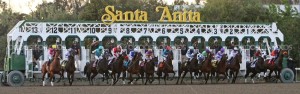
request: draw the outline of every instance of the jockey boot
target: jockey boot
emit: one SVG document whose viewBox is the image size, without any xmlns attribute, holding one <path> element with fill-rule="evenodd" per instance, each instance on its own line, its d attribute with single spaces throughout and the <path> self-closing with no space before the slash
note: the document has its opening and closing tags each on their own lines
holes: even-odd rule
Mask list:
<svg viewBox="0 0 300 94">
<path fill-rule="evenodd" d="M 96 60 L 95 62 L 94 60 L 93 67 L 96 67 L 98 60 Z"/>
</svg>

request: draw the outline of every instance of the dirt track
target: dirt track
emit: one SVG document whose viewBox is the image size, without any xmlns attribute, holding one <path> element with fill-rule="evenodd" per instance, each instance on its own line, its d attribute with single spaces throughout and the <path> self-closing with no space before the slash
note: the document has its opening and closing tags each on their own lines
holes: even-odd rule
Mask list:
<svg viewBox="0 0 300 94">
<path fill-rule="evenodd" d="M 251 94 L 299 94 L 300 91 L 299 86 L 300 88 L 300 83 L 294 83 L 290 84 L 219 84 L 197 85 L 149 85 L 145 86 L 145 85 L 123 86 L 68 86 L 44 87 L 38 86 L 16 87 L 1 87 L 0 90 L 0 94 L 246 94 L 244 93 Z"/>
<path fill-rule="evenodd" d="M 118 81 L 117 86 L 111 86 L 99 81 L 95 81 L 96 85 L 101 85 L 99 86 L 88 86 L 88 82 L 84 81 L 77 81 L 73 84 L 76 86 L 62 86 L 62 83 L 56 83 L 57 86 L 51 87 L 49 82 L 47 87 L 41 87 L 41 82 L 32 83 L 27 81 L 23 87 L 0 87 L 0 94 L 300 94 L 300 83 L 269 83 L 259 82 L 256 84 L 249 84 L 244 84 L 241 78 L 238 84 L 229 84 L 225 81 L 221 82 L 218 84 L 202 84 L 202 80 L 195 80 L 193 85 L 185 85 L 187 84 L 179 85 L 175 85 L 175 80 L 166 82 L 170 85 L 157 85 L 157 79 L 154 83 L 154 85 L 142 85 L 137 82 L 138 85 L 124 85 L 126 86 L 121 85 L 122 81 Z M 185 82 L 190 84 L 190 80 Z"/>
</svg>

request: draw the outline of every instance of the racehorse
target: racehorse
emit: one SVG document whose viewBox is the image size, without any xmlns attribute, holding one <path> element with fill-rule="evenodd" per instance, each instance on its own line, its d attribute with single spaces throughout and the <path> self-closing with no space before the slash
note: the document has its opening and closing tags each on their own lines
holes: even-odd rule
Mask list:
<svg viewBox="0 0 300 94">
<path fill-rule="evenodd" d="M 228 55 L 227 54 L 223 54 L 220 60 L 217 64 L 216 72 L 217 84 L 220 79 L 219 77 L 221 73 L 222 74 L 224 75 L 223 81 L 227 76 L 226 68 L 226 64 L 228 57 Z"/>
<path fill-rule="evenodd" d="M 123 65 L 123 62 L 126 55 L 126 52 L 122 52 L 122 53 L 116 60 L 116 62 L 113 62 L 113 60 L 110 66 L 112 71 L 111 75 L 112 79 L 112 85 L 115 85 L 118 81 L 120 77 L 121 72 L 123 74 L 122 76 L 123 84 L 125 84 L 124 80 L 126 76 L 126 69 Z M 116 75 L 117 73 L 117 77 Z"/>
<path fill-rule="evenodd" d="M 257 73 L 264 72 L 264 74 L 267 70 L 264 65 L 264 58 L 260 56 L 257 60 L 254 68 L 251 67 L 251 63 L 246 63 L 246 73 L 244 77 L 245 79 L 245 84 L 247 81 L 247 77 L 248 77 L 251 72 L 253 74 L 250 76 L 253 84 L 254 83 L 255 83 L 253 78 Z"/>
<path fill-rule="evenodd" d="M 54 86 L 53 80 L 54 76 L 54 74 L 59 74 L 60 76 L 60 77 L 59 81 L 56 82 L 60 82 L 60 81 L 63 77 L 63 73 L 61 72 L 62 68 L 61 70 L 60 59 L 60 52 L 59 50 L 55 50 L 55 54 L 52 62 L 49 66 L 48 70 L 46 67 L 48 67 L 47 65 L 49 61 L 46 61 L 42 66 L 42 77 L 43 85 L 44 87 L 46 83 L 44 79 L 46 74 L 48 74 L 50 76 L 51 86 Z"/>
<path fill-rule="evenodd" d="M 135 80 L 137 81 L 140 77 L 141 73 L 140 75 L 141 68 L 139 64 L 139 63 L 142 59 L 142 53 L 138 52 L 135 52 L 135 54 L 134 58 L 133 58 L 131 63 L 129 65 L 127 71 L 129 74 L 129 80 L 131 81 L 127 82 L 133 84 L 132 82 L 133 80 L 132 75 L 135 74 L 139 77 Z"/>
<path fill-rule="evenodd" d="M 211 62 L 213 57 L 212 53 L 208 53 L 207 55 L 207 59 L 206 57 L 205 61 L 202 62 L 199 67 L 201 68 L 199 68 L 201 72 L 202 73 L 204 74 L 205 83 L 206 85 L 209 78 L 209 76 L 212 70 L 212 66 Z"/>
<path fill-rule="evenodd" d="M 227 63 L 226 68 L 227 66 L 226 71 L 227 73 L 229 69 L 230 71 L 229 77 L 230 76 L 234 75 L 233 76 L 232 83 L 235 83 L 237 76 L 240 70 L 240 63 L 242 63 L 242 56 L 240 51 L 238 51 L 238 52 L 234 58 L 232 59 L 230 64 Z M 228 62 L 230 62 L 229 60 Z"/>
<path fill-rule="evenodd" d="M 274 71 L 276 76 L 276 84 L 279 78 L 280 80 L 280 74 L 282 67 L 283 55 L 284 57 L 283 52 L 286 50 L 280 50 L 279 55 L 278 53 L 279 56 L 278 57 L 274 62 L 273 64 L 273 61 L 270 65 L 268 62 L 269 62 L 269 59 L 265 60 L 264 66 L 268 69 L 270 70 L 270 71 L 267 78 L 270 79 L 271 77 L 272 72 Z"/>
<path fill-rule="evenodd" d="M 110 72 L 109 74 L 109 68 L 108 64 L 109 60 L 108 59 L 110 55 L 109 51 L 107 50 L 105 51 L 104 52 L 103 59 L 100 60 L 97 65 L 99 65 L 97 67 L 98 71 L 97 69 L 98 73 L 99 73 L 103 75 L 103 77 L 102 81 L 104 81 L 106 78 L 107 82 L 108 85 L 108 82 L 109 76 Z"/>
<path fill-rule="evenodd" d="M 192 76 L 192 75 L 193 71 L 194 73 L 198 73 L 199 71 L 198 62 L 197 58 L 197 54 L 196 52 L 193 56 L 193 59 L 192 60 L 187 62 L 183 64 L 182 63 L 179 69 L 179 76 L 177 80 L 176 84 L 178 84 L 180 78 L 182 78 L 181 81 L 181 85 L 183 81 L 183 80 L 187 73 L 188 72 L 189 72 L 191 76 Z M 191 85 L 192 83 L 193 77 L 192 77 L 191 78 Z M 184 73 L 181 77 L 182 72 L 184 72 Z"/>
<path fill-rule="evenodd" d="M 145 86 L 149 80 L 150 85 L 154 80 L 154 76 L 155 68 L 155 62 L 158 62 L 158 57 L 155 57 L 153 58 L 149 61 L 145 60 L 145 62 L 144 66 L 140 67 L 142 68 L 140 72 L 142 73 L 140 73 L 141 75 L 142 80 L 144 76 L 144 72 L 146 75 L 146 79 Z M 150 79 L 150 75 L 151 77 L 151 82 Z"/>
<path fill-rule="evenodd" d="M 173 73 L 174 74 L 173 77 L 174 79 L 175 73 L 173 70 L 172 59 L 173 61 L 173 52 L 169 52 L 166 58 L 166 60 L 163 60 L 165 61 L 159 63 L 159 64 L 157 72 L 159 83 L 160 85 L 160 78 L 162 75 L 163 72 L 164 74 L 164 81 L 166 85 L 166 80 L 169 75 L 168 73 Z"/>
<path fill-rule="evenodd" d="M 74 73 L 76 69 L 75 66 L 74 62 L 75 63 L 74 55 L 75 57 L 75 52 L 76 51 L 72 50 L 71 49 L 70 54 L 68 57 L 68 61 L 63 61 L 62 64 L 62 72 L 63 74 L 66 70 L 67 74 L 67 76 L 69 83 L 70 87 L 71 86 L 74 80 Z"/>
<path fill-rule="evenodd" d="M 103 78 L 103 82 L 105 78 L 107 79 L 109 77 L 108 64 L 107 65 L 109 53 L 108 51 L 105 51 L 103 57 L 104 55 L 103 60 L 102 58 L 99 62 L 99 59 L 96 63 L 97 66 L 93 66 L 93 63 L 96 61 L 90 61 L 90 63 L 87 63 L 85 67 L 84 68 L 84 74 L 86 74 L 87 78 L 88 78 L 90 86 L 91 85 L 93 85 L 93 80 L 97 75 L 99 73 L 103 75 L 105 73 L 104 77 Z M 94 75 L 91 75 L 92 74 Z M 107 82 L 108 84 L 108 81 Z"/>
</svg>

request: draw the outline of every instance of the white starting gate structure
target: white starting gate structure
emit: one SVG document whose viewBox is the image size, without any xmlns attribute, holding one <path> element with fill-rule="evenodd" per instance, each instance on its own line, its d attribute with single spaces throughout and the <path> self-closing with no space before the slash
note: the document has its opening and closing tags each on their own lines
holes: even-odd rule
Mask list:
<svg viewBox="0 0 300 94">
<path fill-rule="evenodd" d="M 233 37 L 237 37 L 242 50 L 243 56 L 243 62 L 241 65 L 241 70 L 246 70 L 246 60 L 249 60 L 249 53 L 247 49 L 243 49 L 241 42 L 245 37 L 250 37 L 254 38 L 256 42 L 263 37 L 268 37 L 271 39 L 270 43 L 275 43 L 275 47 L 277 45 L 276 38 L 278 38 L 282 41 L 284 40 L 282 32 L 277 28 L 276 23 L 204 23 L 206 22 L 200 23 L 114 23 L 109 25 L 98 22 L 44 22 L 24 21 L 24 20 L 17 23 L 15 27 L 7 34 L 7 56 L 10 57 L 13 53 L 17 55 L 23 55 L 19 53 L 26 51 L 25 52 L 26 62 L 25 67 L 25 75 L 29 79 L 33 73 L 40 73 L 40 67 L 38 64 L 38 71 L 33 72 L 33 70 L 29 69 L 28 66 L 32 61 L 32 49 L 29 49 L 26 43 L 29 37 L 34 36 L 39 36 L 44 44 L 43 47 L 43 57 L 40 58 L 40 64 L 46 61 L 48 56 L 47 52 L 48 48 L 45 44 L 47 37 L 52 36 L 56 36 L 60 38 L 58 41 L 62 43 L 62 51 L 64 55 L 67 50 L 65 44 L 66 38 L 69 36 L 75 36 L 79 37 L 79 42 L 81 45 L 81 59 L 77 62 L 78 64 L 76 67 L 80 69 L 76 73 L 82 72 L 86 64 L 90 59 L 90 49 L 86 48 L 83 44 L 84 39 L 91 36 L 96 37 L 101 41 L 104 37 L 109 36 L 116 37 L 117 41 L 121 41 L 121 37 L 128 36 L 134 37 L 136 41 L 142 37 L 151 37 L 155 42 L 158 37 L 169 37 L 172 43 L 176 37 L 186 37 L 190 43 L 193 38 L 200 37 L 204 38 L 207 45 L 208 38 L 216 37 L 220 37 L 224 43 L 226 38 Z M 178 62 L 181 61 L 181 53 L 180 49 L 176 49 L 175 50 L 173 46 L 174 58 L 173 65 L 176 72 L 178 69 Z M 159 60 L 162 60 L 161 54 L 163 49 L 156 49 L 155 47 L 154 54 L 159 57 Z M 63 60 L 67 59 L 63 54 Z M 227 54 L 230 50 L 226 50 Z"/>
</svg>

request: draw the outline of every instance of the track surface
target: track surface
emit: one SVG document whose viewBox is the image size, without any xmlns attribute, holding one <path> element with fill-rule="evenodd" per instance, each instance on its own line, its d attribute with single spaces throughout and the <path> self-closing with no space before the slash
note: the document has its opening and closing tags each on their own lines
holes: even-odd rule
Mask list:
<svg viewBox="0 0 300 94">
<path fill-rule="evenodd" d="M 100 81 L 95 81 L 96 85 L 101 85 L 99 86 L 89 86 L 87 81 L 77 81 L 73 84 L 76 86 L 63 86 L 62 82 L 54 84 L 58 86 L 51 87 L 49 82 L 47 85 L 49 86 L 42 87 L 40 81 L 32 82 L 26 81 L 25 85 L 21 87 L 3 87 L 5 86 L 0 87 L 0 94 L 300 94 L 300 83 L 272 83 L 258 82 L 255 84 L 247 83 L 245 85 L 241 78 L 237 84 L 228 84 L 227 81 L 223 81 L 218 84 L 211 84 L 209 80 L 209 84 L 205 84 L 200 80 L 194 80 L 194 85 L 181 84 L 183 85 L 175 85 L 175 81 L 167 81 L 167 85 L 157 85 L 157 80 L 151 85 L 141 85 L 141 82 L 139 81 L 134 85 L 122 85 L 122 81 L 118 81 L 117 86 L 111 86 L 104 83 Z M 185 80 L 186 83 L 190 84 L 190 80 Z"/>
</svg>

